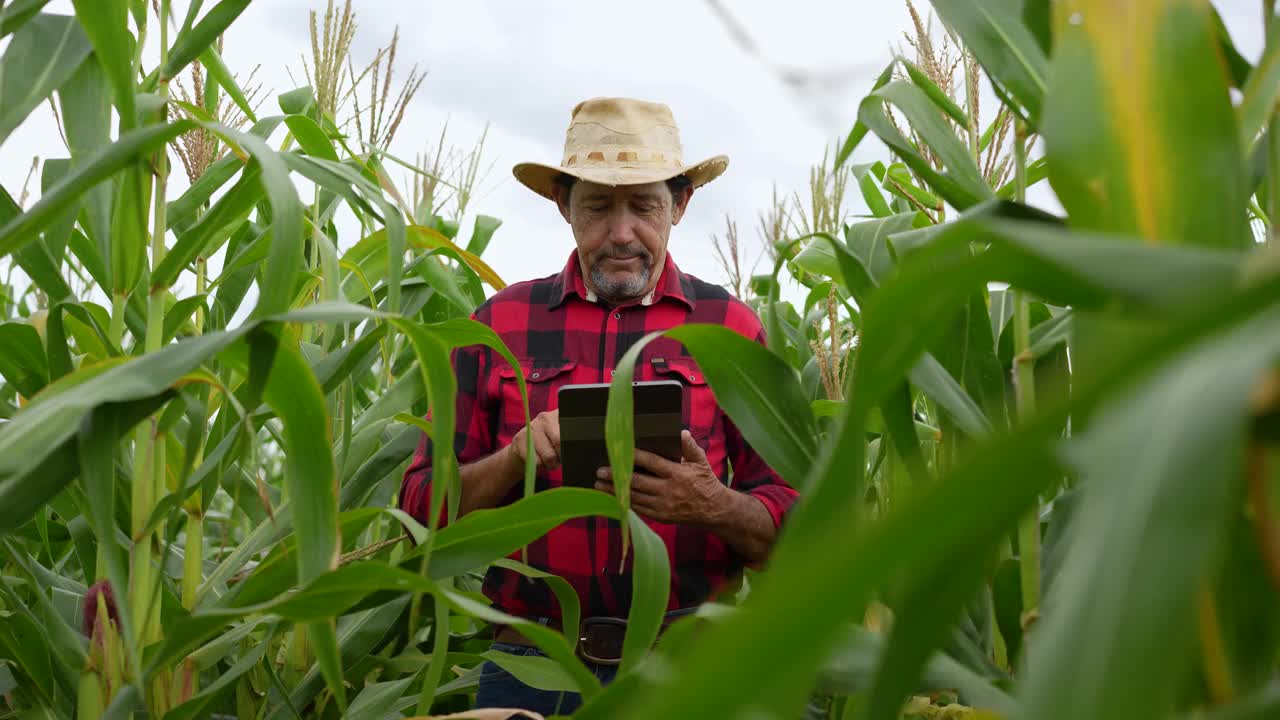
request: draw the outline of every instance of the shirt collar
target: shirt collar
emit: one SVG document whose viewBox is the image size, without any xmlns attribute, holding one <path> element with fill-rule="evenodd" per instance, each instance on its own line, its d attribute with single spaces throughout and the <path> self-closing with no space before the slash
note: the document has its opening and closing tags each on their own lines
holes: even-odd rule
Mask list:
<svg viewBox="0 0 1280 720">
<path fill-rule="evenodd" d="M 658 281 L 653 290 L 640 300 L 639 305 L 649 306 L 667 298 L 683 303 L 691 310 L 695 307 L 691 284 L 687 288 L 683 275 L 668 252 Z M 549 307 L 553 309 L 561 305 L 570 295 L 574 294 L 591 303 L 596 303 L 600 300 L 585 284 L 576 250 L 572 251 L 564 268 L 555 278 Z"/>
</svg>

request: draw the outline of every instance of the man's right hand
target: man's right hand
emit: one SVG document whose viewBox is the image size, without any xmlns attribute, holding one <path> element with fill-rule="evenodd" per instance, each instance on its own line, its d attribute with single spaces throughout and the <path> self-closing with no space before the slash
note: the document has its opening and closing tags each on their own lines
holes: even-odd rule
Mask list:
<svg viewBox="0 0 1280 720">
<path fill-rule="evenodd" d="M 520 464 L 521 475 L 526 461 L 528 436 L 532 434 L 534 451 L 537 457 L 537 467 L 541 470 L 551 470 L 560 466 L 560 431 L 558 417 L 558 409 L 539 413 L 527 426 L 515 434 L 510 447 Z"/>
</svg>

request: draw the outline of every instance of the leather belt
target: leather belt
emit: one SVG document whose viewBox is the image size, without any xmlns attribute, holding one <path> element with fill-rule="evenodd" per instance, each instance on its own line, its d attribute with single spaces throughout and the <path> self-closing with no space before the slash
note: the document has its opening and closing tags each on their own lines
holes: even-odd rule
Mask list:
<svg viewBox="0 0 1280 720">
<path fill-rule="evenodd" d="M 577 656 L 596 665 L 615 666 L 620 664 L 627 622 L 624 618 L 594 616 L 581 620 L 576 647 Z M 495 642 L 524 646 L 536 645 L 512 626 L 502 626 L 495 635 Z M 686 608 L 665 613 L 659 631 L 659 637 L 677 620 L 695 612 L 697 608 Z M 536 622 L 558 631 L 562 629 L 559 622 L 550 618 L 536 618 Z"/>
</svg>

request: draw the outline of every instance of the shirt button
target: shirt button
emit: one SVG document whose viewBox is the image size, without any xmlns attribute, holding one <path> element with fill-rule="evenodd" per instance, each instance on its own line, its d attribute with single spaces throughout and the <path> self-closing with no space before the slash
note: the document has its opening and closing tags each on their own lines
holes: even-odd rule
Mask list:
<svg viewBox="0 0 1280 720">
<path fill-rule="evenodd" d="M 696 381 L 696 376 L 694 375 L 690 375 L 689 378 L 692 381 Z"/>
<path fill-rule="evenodd" d="M 531 378 L 533 379 L 537 379 L 540 377 L 540 373 L 536 372 L 535 372 L 531 374 Z"/>
<path fill-rule="evenodd" d="M 619 319 L 621 318 L 621 314 L 617 312 L 615 312 L 613 316 L 615 319 Z"/>
<path fill-rule="evenodd" d="M 609 373 L 610 377 L 613 377 L 615 374 L 615 370 L 610 370 Z"/>
</svg>

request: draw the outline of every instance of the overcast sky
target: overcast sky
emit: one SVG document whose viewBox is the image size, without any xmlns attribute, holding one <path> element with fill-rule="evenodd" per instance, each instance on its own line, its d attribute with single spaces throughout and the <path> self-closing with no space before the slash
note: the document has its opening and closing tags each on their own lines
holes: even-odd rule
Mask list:
<svg viewBox="0 0 1280 720">
<path fill-rule="evenodd" d="M 571 107 L 582 99 L 604 95 L 631 96 L 668 103 L 679 124 L 688 163 L 722 152 L 731 158 L 727 174 L 697 192 L 685 221 L 672 233 L 671 252 L 683 269 L 715 282 L 725 281 L 712 251 L 710 233 L 722 232 L 726 214 L 737 221 L 756 254 L 755 214 L 769 205 L 773 184 L 785 193 L 805 190 L 810 165 L 854 123 L 857 103 L 897 48 L 911 20 L 899 0 L 723 0 L 744 33 L 736 35 L 706 0 L 657 0 L 638 5 L 583 0 L 533 3 L 510 0 L 356 0 L 359 29 L 352 53 L 357 62 L 369 60 L 400 26 L 399 77 L 415 62 L 428 72 L 391 149 L 405 158 L 434 144 L 447 119 L 450 140 L 466 147 L 489 125 L 484 167 L 492 167 L 472 208 L 505 221 L 484 258 L 510 282 L 557 272 L 572 246 L 571 234 L 553 206 L 514 181 L 509 168 L 520 161 L 558 162 Z M 233 71 L 245 74 L 256 65 L 268 99 L 260 113 L 278 112 L 274 96 L 303 82 L 301 57 L 310 55 L 307 10 L 324 8 L 324 0 L 255 0 L 225 38 L 224 58 Z M 16 198 L 33 159 L 66 156 L 46 104 L 0 146 L 0 181 Z M 1253 0 L 1216 1 L 1244 54 L 1255 61 L 1262 46 L 1259 2 Z M 866 161 L 886 154 L 876 143 L 867 142 L 854 159 Z M 70 0 L 53 0 L 48 10 L 70 13 Z M 853 213 L 865 211 L 855 192 L 849 200 Z M 356 239 L 343 237 L 344 249 Z M 927 14 L 927 0 L 917 4 Z"/>
</svg>

